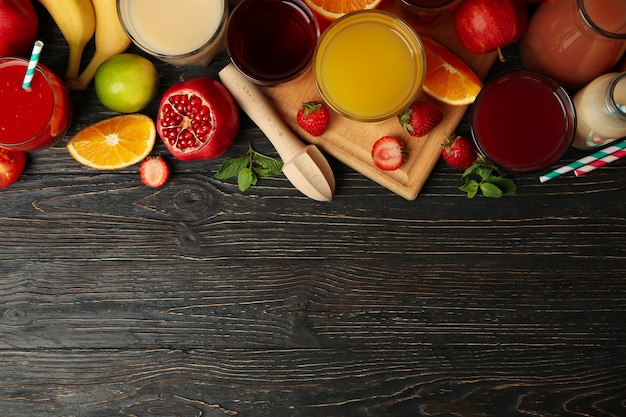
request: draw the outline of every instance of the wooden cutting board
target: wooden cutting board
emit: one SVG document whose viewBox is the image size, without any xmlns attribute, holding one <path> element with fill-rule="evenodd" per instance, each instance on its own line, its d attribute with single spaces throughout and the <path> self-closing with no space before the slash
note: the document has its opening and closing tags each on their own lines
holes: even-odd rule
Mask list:
<svg viewBox="0 0 626 417">
<path fill-rule="evenodd" d="M 419 138 L 412 137 L 403 131 L 396 117 L 382 122 L 372 123 L 356 122 L 333 113 L 331 123 L 327 131 L 320 137 L 313 137 L 300 128 L 296 120 L 296 114 L 302 102 L 317 100 L 321 99 L 314 82 L 311 70 L 295 80 L 275 87 L 263 87 L 264 91 L 281 117 L 303 140 L 316 145 L 323 151 L 379 184 L 408 200 L 414 200 L 427 180 L 441 153 L 441 147 L 446 134 L 453 134 L 468 106 L 451 106 L 435 101 L 423 93 L 417 98 L 435 103 L 444 112 L 444 119 L 429 135 Z M 452 15 L 447 15 L 440 19 L 434 27 L 424 28 L 417 25 L 413 17 L 399 6 L 397 0 L 385 0 L 379 7 L 401 17 L 414 28 L 419 35 L 427 36 L 447 46 L 467 63 L 481 79 L 485 77 L 496 58 L 496 53 L 478 56 L 470 53 L 459 44 L 453 28 Z M 407 159 L 401 168 L 394 171 L 382 171 L 373 164 L 371 157 L 371 149 L 374 142 L 379 138 L 386 135 L 392 135 L 401 139 L 407 151 Z"/>
</svg>

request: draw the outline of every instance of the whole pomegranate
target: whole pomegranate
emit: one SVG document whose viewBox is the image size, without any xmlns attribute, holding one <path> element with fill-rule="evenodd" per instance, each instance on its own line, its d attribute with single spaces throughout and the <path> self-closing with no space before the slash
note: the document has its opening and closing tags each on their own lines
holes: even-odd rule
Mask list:
<svg viewBox="0 0 626 417">
<path fill-rule="evenodd" d="M 183 161 L 213 159 L 219 157 L 232 145 L 238 132 L 239 124 L 239 115 L 236 103 L 226 88 L 220 82 L 208 77 L 201 77 L 177 83 L 167 89 L 161 99 L 156 120 L 156 125 L 158 133 L 167 148 L 174 157 Z"/>
<path fill-rule="evenodd" d="M 30 0 L 0 0 L 0 57 L 7 56 L 19 56 L 26 57 L 30 52 L 34 44 L 38 29 L 38 18 L 35 10 Z"/>
</svg>

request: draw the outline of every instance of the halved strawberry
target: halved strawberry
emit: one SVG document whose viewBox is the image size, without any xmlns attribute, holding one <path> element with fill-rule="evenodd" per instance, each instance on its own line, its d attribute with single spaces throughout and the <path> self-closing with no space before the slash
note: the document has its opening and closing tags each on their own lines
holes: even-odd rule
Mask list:
<svg viewBox="0 0 626 417">
<path fill-rule="evenodd" d="M 371 153 L 374 164 L 381 170 L 394 170 L 399 168 L 403 163 L 405 159 L 405 154 L 403 144 L 398 138 L 391 136 L 384 136 L 377 140 L 373 145 Z"/>
<path fill-rule="evenodd" d="M 139 170 L 141 181 L 147 186 L 158 188 L 163 186 L 169 178 L 169 169 L 162 157 L 158 156 L 149 157 L 141 163 Z"/>
</svg>

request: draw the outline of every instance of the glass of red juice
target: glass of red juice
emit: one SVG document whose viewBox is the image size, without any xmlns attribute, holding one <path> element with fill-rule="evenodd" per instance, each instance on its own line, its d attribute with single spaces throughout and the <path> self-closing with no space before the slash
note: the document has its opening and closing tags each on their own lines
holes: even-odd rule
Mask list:
<svg viewBox="0 0 626 417">
<path fill-rule="evenodd" d="M 289 81 L 299 76 L 310 67 L 320 32 L 318 21 L 310 9 L 301 0 L 242 0 L 232 12 L 226 30 L 226 47 L 232 62 L 247 78 L 260 85 L 275 85 Z"/>
<path fill-rule="evenodd" d="M 38 64 L 29 89 L 24 89 L 22 85 L 27 70 L 28 60 L 17 57 L 1 57 L 0 65 L 0 146 L 11 148 L 27 152 L 34 152 L 54 146 L 64 135 L 70 125 L 72 117 L 72 110 L 71 99 L 67 89 L 61 79 L 48 68 L 42 64 Z"/>
<path fill-rule="evenodd" d="M 470 124 L 473 141 L 479 152 L 503 170 L 512 174 L 538 171 L 547 168 L 559 160 L 571 144 L 576 130 L 576 113 L 571 98 L 563 86 L 550 77 L 534 71 L 520 69 L 501 76 L 487 83 L 481 91 L 472 107 L 470 118 Z"/>
</svg>

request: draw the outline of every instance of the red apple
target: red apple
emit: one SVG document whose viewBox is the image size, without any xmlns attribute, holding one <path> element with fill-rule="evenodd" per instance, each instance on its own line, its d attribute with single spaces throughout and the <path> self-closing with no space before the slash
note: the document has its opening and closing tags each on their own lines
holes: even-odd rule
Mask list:
<svg viewBox="0 0 626 417">
<path fill-rule="evenodd" d="M 483 54 L 497 50 L 520 39 L 526 30 L 528 22 L 528 17 L 524 0 L 463 0 L 454 12 L 454 29 L 461 44 L 469 51 L 476 54 Z M 499 58 L 503 60 L 501 53 Z"/>
<path fill-rule="evenodd" d="M 30 0 L 0 0 L 0 56 L 20 56 L 25 57 L 29 55 L 36 38 L 38 27 L 38 19 L 34 8 Z"/>
</svg>

